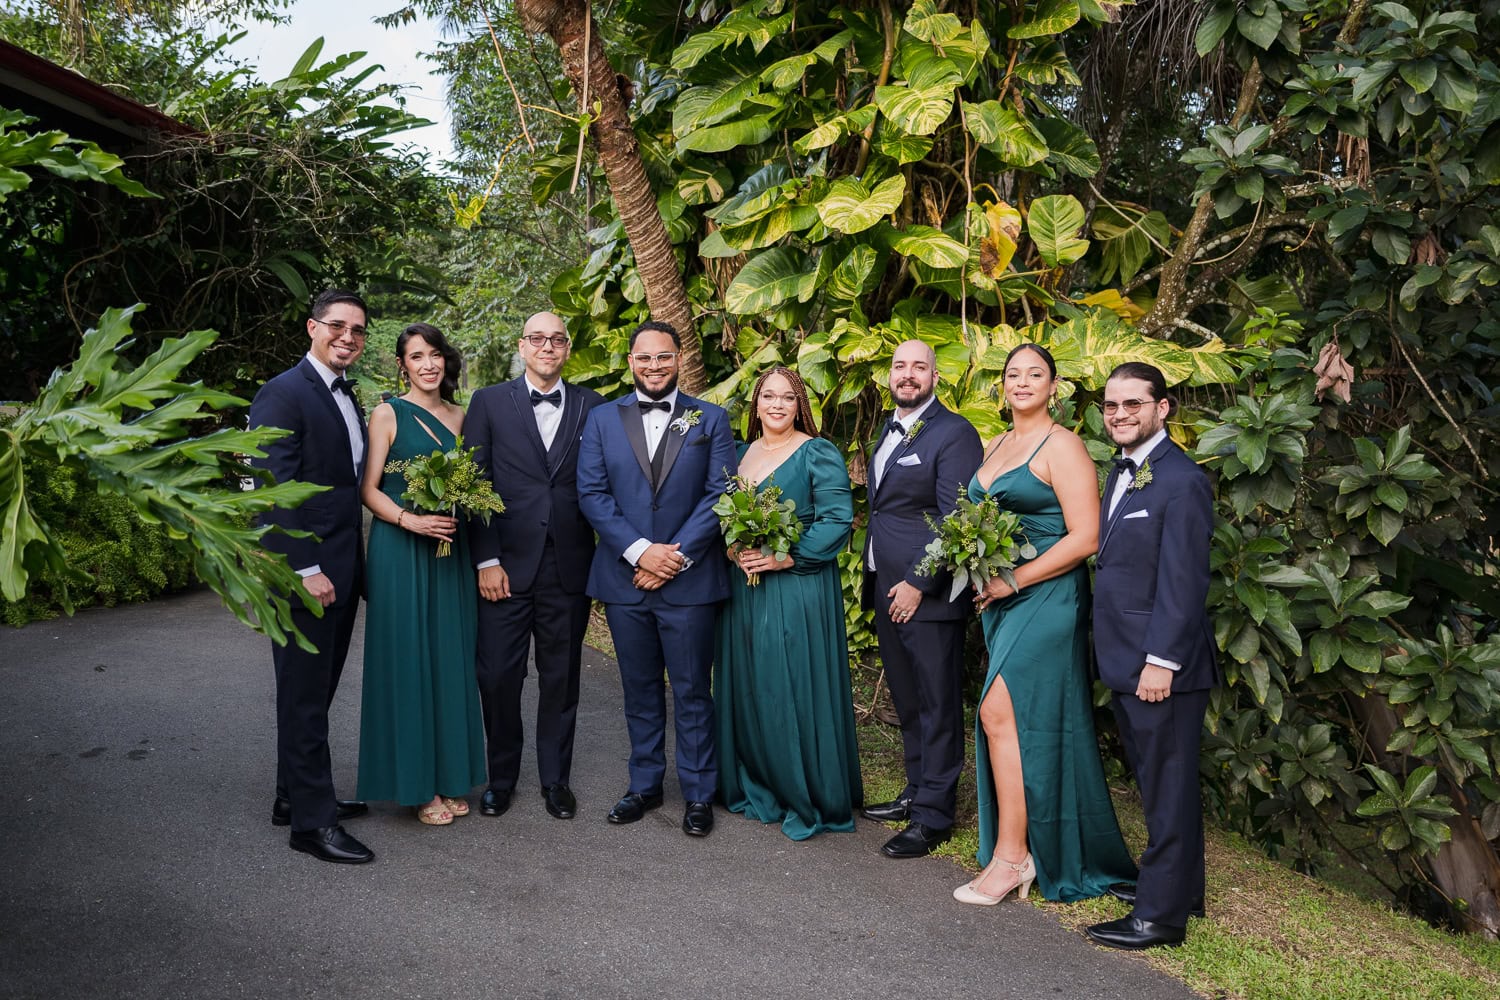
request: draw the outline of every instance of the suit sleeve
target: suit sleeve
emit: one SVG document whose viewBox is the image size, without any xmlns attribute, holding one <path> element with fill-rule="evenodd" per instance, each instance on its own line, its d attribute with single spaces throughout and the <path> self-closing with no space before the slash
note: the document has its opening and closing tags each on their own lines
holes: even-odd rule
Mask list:
<svg viewBox="0 0 1500 1000">
<path fill-rule="evenodd" d="M 303 412 L 282 383 L 274 380 L 263 385 L 252 401 L 248 421 L 250 428 L 265 426 L 281 428 L 291 432 L 264 446 L 266 457 L 252 461 L 254 465 L 269 472 L 277 484 L 301 479 L 302 437 L 304 433 Z M 306 530 L 304 518 L 298 509 L 277 507 L 261 514 L 261 523 L 284 530 L 267 532 L 262 541 L 267 550 L 285 555 L 290 569 L 301 570 L 319 564 L 319 542 L 314 536 L 293 537 L 283 532 Z"/>
<path fill-rule="evenodd" d="M 809 448 L 807 461 L 813 518 L 804 528 L 801 538 L 791 549 L 795 562 L 791 572 L 801 574 L 815 573 L 838 556 L 848 543 L 853 519 L 852 497 L 848 472 L 836 447 L 824 440 L 814 440 L 803 447 Z"/>
<path fill-rule="evenodd" d="M 601 422 L 610 416 L 607 407 L 595 407 L 588 415 L 580 442 L 577 472 L 578 501 L 580 510 L 598 534 L 602 545 L 613 558 L 621 558 L 628 547 L 647 534 L 632 526 L 621 510 L 610 490 L 609 473 L 605 456 Z"/>
<path fill-rule="evenodd" d="M 1209 582 L 1210 547 L 1213 526 L 1211 489 L 1207 477 L 1195 467 L 1180 479 L 1181 485 L 1171 496 L 1165 510 L 1157 569 L 1156 591 L 1145 639 L 1144 653 L 1178 663 L 1186 663 L 1202 633 Z"/>
<path fill-rule="evenodd" d="M 673 541 L 680 545 L 679 551 L 696 563 L 712 554 L 721 541 L 721 531 L 718 517 L 712 509 L 727 488 L 727 475 L 737 470 L 738 462 L 726 412 L 718 407 L 705 412 L 713 414 L 707 433 L 710 451 L 703 491 L 694 509 L 679 529 Z"/>
<path fill-rule="evenodd" d="M 938 510 L 934 520 L 941 520 L 956 509 L 959 495 L 964 490 L 983 459 L 983 449 L 977 431 L 965 420 L 955 415 L 957 429 L 950 433 L 950 440 L 935 453 L 934 502 Z M 944 572 L 929 577 L 919 576 L 914 570 L 925 555 L 926 541 L 921 548 L 917 550 L 916 559 L 906 572 L 904 580 L 927 596 L 945 595 L 951 586 L 951 578 Z M 935 532 L 927 541 L 936 537 Z"/>
<path fill-rule="evenodd" d="M 493 476 L 495 436 L 491 418 L 496 400 L 494 391 L 483 389 L 474 395 L 464 427 L 466 445 L 476 449 L 475 459 L 483 474 L 491 483 L 503 503 L 506 499 L 502 486 Z M 478 517 L 470 517 L 468 525 L 472 562 L 477 565 L 492 559 L 503 561 L 498 519 L 493 514 L 487 525 Z"/>
</svg>

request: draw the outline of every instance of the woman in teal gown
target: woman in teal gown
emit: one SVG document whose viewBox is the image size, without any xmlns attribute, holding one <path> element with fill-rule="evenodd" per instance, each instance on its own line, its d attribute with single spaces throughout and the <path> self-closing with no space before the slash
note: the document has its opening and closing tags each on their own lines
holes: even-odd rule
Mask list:
<svg viewBox="0 0 1500 1000">
<path fill-rule="evenodd" d="M 721 796 L 727 808 L 767 823 L 779 823 L 785 836 L 800 841 L 824 831 L 853 831 L 855 811 L 862 805 L 862 788 L 852 706 L 842 592 L 837 557 L 848 542 L 853 515 L 849 476 L 838 448 L 817 434 L 803 383 L 795 373 L 780 366 L 763 375 L 756 385 L 746 447 L 741 454 L 740 474 L 754 484 L 779 486 L 782 500 L 794 500 L 803 535 L 781 563 L 752 549 L 729 553 L 744 572 L 731 574 L 731 596 L 719 615 L 714 687 Z M 759 573 L 759 585 L 749 586 L 749 573 Z"/>
<path fill-rule="evenodd" d="M 360 797 L 411 806 L 425 825 L 445 825 L 469 811 L 465 795 L 487 779 L 482 722 L 474 671 L 477 610 L 476 578 L 462 526 L 455 518 L 406 510 L 399 499 L 406 486 L 402 472 L 383 472 L 387 462 L 407 460 L 452 447 L 462 427 L 463 410 L 453 402 L 462 360 L 437 329 L 421 323 L 408 326 L 396 342 L 401 378 L 410 391 L 375 408 L 369 420 L 369 444 L 361 498 L 374 515 L 367 554 L 364 665 L 358 784 Z M 452 541 L 451 555 L 437 557 L 438 542 Z"/>
<path fill-rule="evenodd" d="M 1057 373 L 1050 354 L 1033 344 L 1012 350 L 1004 369 L 1005 394 L 1013 413 L 1012 430 L 992 444 L 968 488 L 972 501 L 994 496 L 1001 508 L 1019 514 L 1022 531 L 1038 555 L 1015 569 L 1016 589 L 996 578 L 976 598 L 990 659 L 976 727 L 976 775 L 979 821 L 979 859 L 986 871 L 953 894 L 962 901 L 984 905 L 996 903 L 1017 887 L 1023 899 L 1033 879 L 1048 900 L 1070 901 L 1102 895 L 1113 883 L 1134 883 L 1137 871 L 1123 841 L 1105 781 L 1093 727 L 1088 632 L 1089 599 L 1086 560 L 1096 549 L 1099 505 L 1096 470 L 1080 438 L 1053 422 L 1049 409 Z"/>
</svg>

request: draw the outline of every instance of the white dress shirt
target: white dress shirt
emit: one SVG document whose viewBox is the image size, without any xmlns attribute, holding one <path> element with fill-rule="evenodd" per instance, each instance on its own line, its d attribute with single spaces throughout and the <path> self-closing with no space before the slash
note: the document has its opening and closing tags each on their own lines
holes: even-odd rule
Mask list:
<svg viewBox="0 0 1500 1000">
<path fill-rule="evenodd" d="M 359 481 L 364 457 L 364 436 L 358 411 L 352 398 L 345 392 L 332 390 L 332 383 L 339 375 L 309 352 L 306 357 L 318 373 L 325 386 L 331 394 L 343 418 L 349 438 L 356 480 Z M 299 576 L 307 577 L 321 573 L 320 563 L 307 567 L 295 569 Z"/>
<path fill-rule="evenodd" d="M 653 456 L 661 445 L 675 409 L 679 390 L 675 389 L 660 400 L 653 400 L 637 391 L 636 396 L 637 402 L 668 402 L 669 410 L 654 409 L 642 412 L 642 418 L 645 434 L 648 456 Z M 633 566 L 637 565 L 640 557 L 652 543 L 649 539 L 641 538 L 630 545 L 623 554 L 626 561 Z M 684 553 L 685 567 L 692 565 Z"/>
<path fill-rule="evenodd" d="M 932 405 L 935 397 L 930 397 L 922 405 L 904 416 L 895 417 L 903 430 L 888 429 L 875 454 L 872 466 L 872 479 L 869 494 L 871 498 L 883 478 L 886 466 L 906 434 L 910 433 L 912 427 Z M 874 572 L 873 534 L 867 534 L 867 568 Z"/>
<path fill-rule="evenodd" d="M 1164 426 L 1149 439 L 1131 448 L 1123 450 L 1122 456 L 1133 461 L 1139 469 L 1153 451 L 1168 435 Z M 1115 487 L 1109 505 L 1109 517 L 1113 517 L 1119 505 L 1127 494 L 1133 483 L 1133 476 L 1122 473 L 1116 479 Z M 1164 659 L 1147 652 L 1146 662 L 1166 668 L 1175 672 L 1181 669 L 1180 663 Z"/>
<path fill-rule="evenodd" d="M 563 381 L 559 380 L 551 390 L 544 390 L 532 383 L 528 376 L 523 376 L 528 390 L 526 401 L 530 402 L 530 392 L 544 393 L 556 390 L 562 393 L 557 404 L 546 401 L 533 404 L 533 412 L 545 450 L 550 450 L 561 423 L 566 396 L 566 392 Z"/>
</svg>

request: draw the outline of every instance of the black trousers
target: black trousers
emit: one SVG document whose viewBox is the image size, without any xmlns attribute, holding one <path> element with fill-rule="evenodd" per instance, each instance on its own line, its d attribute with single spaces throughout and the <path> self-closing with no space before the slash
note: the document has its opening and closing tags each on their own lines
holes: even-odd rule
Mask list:
<svg viewBox="0 0 1500 1000">
<path fill-rule="evenodd" d="M 1134 914 L 1141 919 L 1181 929 L 1186 926 L 1189 908 L 1204 895 L 1205 877 L 1204 840 L 1199 773 L 1199 750 L 1209 691 L 1175 692 L 1158 703 L 1143 702 L 1132 694 L 1114 693 L 1112 703 L 1123 745 L 1140 791 L 1149 840 L 1141 859 Z"/>
<path fill-rule="evenodd" d="M 336 802 L 328 737 L 328 712 L 343 670 L 358 609 L 358 597 L 337 601 L 318 619 L 294 600 L 293 623 L 318 649 L 311 654 L 290 641 L 284 646 L 273 645 L 273 662 L 276 678 L 277 749 L 277 795 L 290 802 L 292 831 L 304 831 L 337 825 Z"/>
<path fill-rule="evenodd" d="M 531 590 L 497 601 L 479 600 L 476 669 L 486 731 L 489 787 L 497 791 L 512 791 L 518 782 L 524 737 L 520 703 L 533 637 L 539 688 L 535 739 L 540 786 L 569 783 L 576 726 L 582 648 L 591 604 L 586 594 L 564 591 L 554 548 L 549 540 Z"/>
</svg>

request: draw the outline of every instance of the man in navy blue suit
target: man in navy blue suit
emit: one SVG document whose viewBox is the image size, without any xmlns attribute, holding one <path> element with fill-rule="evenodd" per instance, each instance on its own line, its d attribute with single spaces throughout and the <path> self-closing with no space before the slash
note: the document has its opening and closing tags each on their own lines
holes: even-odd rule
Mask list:
<svg viewBox="0 0 1500 1000">
<path fill-rule="evenodd" d="M 607 816 L 612 824 L 632 823 L 662 804 L 665 769 L 665 672 L 672 689 L 677 773 L 686 805 L 681 828 L 691 836 L 706 836 L 713 827 L 712 801 L 718 789 L 711 682 L 716 606 L 729 595 L 719 523 L 712 509 L 737 463 L 727 416 L 722 408 L 677 391 L 680 337 L 669 324 L 652 321 L 643 324 L 631 335 L 629 359 L 636 391 L 591 411 L 580 444 L 577 479 L 579 506 L 600 537 L 588 579 L 587 594 L 604 602 L 622 680 L 625 712 L 630 739 L 629 788 Z"/>
<path fill-rule="evenodd" d="M 540 312 L 527 319 L 517 346 L 526 370 L 518 379 L 478 390 L 473 397 L 465 421 L 465 439 L 507 506 L 486 525 L 474 521 L 470 541 L 481 595 L 476 669 L 485 719 L 489 783 L 481 799 L 481 813 L 495 817 L 508 810 L 519 775 L 523 741 L 520 700 L 533 638 L 539 688 L 535 737 L 538 771 L 545 808 L 555 819 L 573 818 L 577 803 L 569 784 L 579 693 L 581 654 L 591 604 L 584 587 L 595 546 L 593 530 L 579 509 L 577 483 L 578 447 L 586 417 L 604 399 L 590 389 L 564 383 L 559 375 L 571 349 L 565 322 L 552 312 Z"/>
<path fill-rule="evenodd" d="M 950 601 L 951 579 L 946 573 L 924 578 L 914 571 L 934 533 L 928 524 L 950 513 L 982 460 L 982 446 L 973 425 L 935 400 L 936 356 L 929 345 L 913 339 L 896 347 L 888 380 L 895 411 L 884 427 L 870 464 L 864 604 L 873 609 L 882 664 L 901 727 L 907 785 L 894 800 L 865 807 L 864 816 L 881 821 L 908 821 L 908 826 L 882 846 L 882 853 L 891 858 L 922 857 L 952 836 L 957 788 L 965 753 L 962 694 L 964 630 L 973 607 L 971 594 L 962 593 Z"/>
<path fill-rule="evenodd" d="M 1136 887 L 1116 886 L 1109 890 L 1134 906 L 1129 916 L 1087 928 L 1094 941 L 1115 948 L 1138 949 L 1182 943 L 1189 915 L 1203 915 L 1204 847 L 1198 766 L 1201 732 L 1210 689 L 1218 683 L 1217 651 L 1206 607 L 1213 514 L 1208 476 L 1166 435 L 1165 421 L 1177 409 L 1159 369 L 1135 361 L 1118 366 L 1107 381 L 1103 409 L 1107 432 L 1123 451 L 1107 481 L 1102 506 L 1093 605 L 1094 646 L 1101 679 L 1113 692 L 1113 709 L 1142 800 L 1148 834 Z"/>
<path fill-rule="evenodd" d="M 300 538 L 273 531 L 265 536 L 266 548 L 282 554 L 324 612 L 319 618 L 293 600 L 293 623 L 317 648 L 311 654 L 293 643 L 272 646 L 276 679 L 277 777 L 272 823 L 291 826 L 289 846 L 326 862 L 363 863 L 373 860 L 373 852 L 341 828 L 340 821 L 367 812 L 364 802 L 336 801 L 328 740 L 328 711 L 342 672 L 363 587 L 362 511 L 359 488 L 366 443 L 364 418 L 346 373 L 365 347 L 368 313 L 363 301 L 352 292 L 330 289 L 316 296 L 306 326 L 312 346 L 300 364 L 267 382 L 257 393 L 249 410 L 249 426 L 275 426 L 291 432 L 266 446 L 266 457 L 256 462 L 279 482 L 296 481 L 330 487 L 294 509 L 277 509 L 263 516 L 264 522 L 309 534 Z"/>
</svg>

